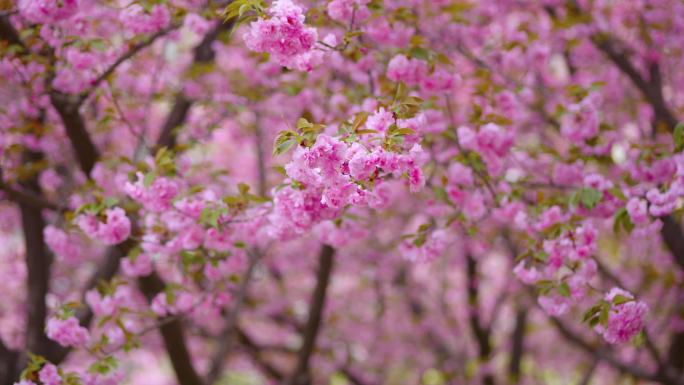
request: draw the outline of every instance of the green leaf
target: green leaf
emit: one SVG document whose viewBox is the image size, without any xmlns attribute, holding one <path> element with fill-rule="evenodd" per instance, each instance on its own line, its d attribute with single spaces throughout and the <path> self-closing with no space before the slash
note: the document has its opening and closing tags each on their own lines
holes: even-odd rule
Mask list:
<svg viewBox="0 0 684 385">
<path fill-rule="evenodd" d="M 427 61 L 430 57 L 430 52 L 426 49 L 422 47 L 415 47 L 410 50 L 410 56 L 418 59 Z"/>
<path fill-rule="evenodd" d="M 287 177 L 287 174 L 285 168 L 282 166 L 273 166 L 272 169 L 277 172 L 281 175 L 285 177 Z"/>
<path fill-rule="evenodd" d="M 618 305 L 633 301 L 633 298 L 630 298 L 619 294 L 615 296 L 612 301 L 613 304 Z"/>
<path fill-rule="evenodd" d="M 419 247 L 423 246 L 427 240 L 426 235 L 425 233 L 418 235 L 412 242 L 414 246 Z"/>
<path fill-rule="evenodd" d="M 145 187 L 150 187 L 154 180 L 155 176 L 156 175 L 152 172 L 149 172 L 145 174 L 144 178 L 143 183 Z"/>
<path fill-rule="evenodd" d="M 604 301 L 604 303 L 602 303 L 600 312 L 599 317 L 599 323 L 604 326 L 606 326 L 608 322 L 609 316 L 610 305 L 609 303 Z"/>
<path fill-rule="evenodd" d="M 558 287 L 557 289 L 559 294 L 565 297 L 569 297 L 571 296 L 571 292 L 567 282 L 562 282 Z"/>
<path fill-rule="evenodd" d="M 679 152 L 683 150 L 684 148 L 684 123 L 678 123 L 674 129 L 673 134 L 673 138 L 675 146 L 675 152 Z"/>
<path fill-rule="evenodd" d="M 288 151 L 292 146 L 296 144 L 296 141 L 292 139 L 285 141 L 276 146 L 274 149 L 273 155 L 279 155 L 284 153 Z"/>
<path fill-rule="evenodd" d="M 540 280 L 535 283 L 535 286 L 537 290 L 540 295 L 544 295 L 549 293 L 555 285 L 553 281 L 547 280 Z"/>
<path fill-rule="evenodd" d="M 644 330 L 641 330 L 637 335 L 633 337 L 632 341 L 633 347 L 634 345 L 637 349 L 638 348 L 642 346 L 646 340 L 646 336 Z"/>
<path fill-rule="evenodd" d="M 352 131 L 358 133 L 359 129 L 366 123 L 368 117 L 368 113 L 366 112 L 361 112 L 357 114 L 356 115 L 352 124 Z"/>
<path fill-rule="evenodd" d="M 241 195 L 245 195 L 249 192 L 250 188 L 250 186 L 244 183 L 239 183 L 237 187 L 240 194 Z"/>
<path fill-rule="evenodd" d="M 279 155 L 283 153 L 288 151 L 292 146 L 300 142 L 300 138 L 298 133 L 290 130 L 287 130 L 279 133 L 275 140 L 275 144 L 274 148 L 273 155 Z M 298 122 L 299 124 L 304 122 Z"/>
<path fill-rule="evenodd" d="M 620 188 L 616 186 L 608 190 L 610 193 L 610 194 L 619 199 L 623 201 L 627 200 L 621 188 Z"/>
<path fill-rule="evenodd" d="M 393 132 L 397 135 L 401 135 L 402 136 L 407 135 L 411 135 L 415 134 L 415 131 L 409 128 L 400 128 Z"/>
<path fill-rule="evenodd" d="M 546 262 L 548 259 L 548 253 L 542 250 L 539 251 L 533 254 L 534 259 L 541 262 Z"/>
<path fill-rule="evenodd" d="M 95 362 L 89 367 L 88 371 L 92 373 L 105 374 L 109 373 L 113 370 L 118 366 L 118 362 L 113 356 L 107 356 Z"/>
<path fill-rule="evenodd" d="M 635 227 L 626 209 L 621 207 L 615 214 L 613 226 L 613 230 L 615 234 L 619 234 L 622 229 L 629 234 Z"/>
<path fill-rule="evenodd" d="M 582 320 L 582 322 L 588 322 L 596 318 L 601 309 L 601 305 L 594 305 L 584 313 Z"/>
<path fill-rule="evenodd" d="M 579 201 L 585 208 L 589 209 L 593 209 L 601 200 L 603 196 L 603 193 L 595 189 L 591 188 L 582 188 L 579 193 Z"/>
<path fill-rule="evenodd" d="M 375 134 L 379 132 L 377 130 L 367 129 L 360 129 L 355 132 L 355 134 L 359 135 L 370 134 Z"/>
<path fill-rule="evenodd" d="M 446 191 L 443 187 L 436 186 L 433 188 L 433 192 L 437 200 L 444 202 L 448 202 L 448 195 Z"/>
<path fill-rule="evenodd" d="M 349 385 L 350 383 L 348 379 L 344 374 L 340 372 L 336 372 L 335 374 L 334 372 L 330 378 L 329 385 Z"/>
<path fill-rule="evenodd" d="M 166 285 L 164 292 L 165 290 L 166 300 L 167 304 L 172 305 L 175 303 L 176 297 L 175 288 L 170 285 Z"/>
<path fill-rule="evenodd" d="M 299 130 L 309 127 L 313 127 L 313 123 L 309 122 L 307 119 L 303 118 L 299 118 L 296 124 L 296 128 Z"/>
</svg>

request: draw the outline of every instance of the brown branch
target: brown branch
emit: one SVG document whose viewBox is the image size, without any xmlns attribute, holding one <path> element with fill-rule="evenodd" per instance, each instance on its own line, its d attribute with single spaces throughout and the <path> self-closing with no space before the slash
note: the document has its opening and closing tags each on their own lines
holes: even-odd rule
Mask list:
<svg viewBox="0 0 684 385">
<path fill-rule="evenodd" d="M 511 354 L 508 371 L 510 380 L 512 384 L 516 384 L 520 382 L 521 368 L 521 364 L 524 353 L 524 345 L 525 331 L 527 323 L 527 309 L 520 307 L 516 314 L 516 323 L 511 338 L 512 339 Z"/>
<path fill-rule="evenodd" d="M 592 360 L 583 377 L 579 384 L 580 385 L 589 385 L 597 367 L 600 362 L 600 360 L 596 359 L 597 360 Z"/>
<path fill-rule="evenodd" d="M 418 319 L 424 317 L 427 312 L 424 305 L 413 295 L 413 291 L 410 286 L 409 273 L 406 266 L 402 266 L 393 279 L 393 285 L 401 289 L 407 299 L 409 310 L 414 318 Z M 463 362 L 464 357 L 460 357 L 447 345 L 446 341 L 435 333 L 432 329 L 428 329 L 424 335 L 424 339 L 434 352 L 437 359 L 442 362 L 448 359 L 452 358 L 452 363 L 457 362 Z"/>
<path fill-rule="evenodd" d="M 370 385 L 363 379 L 352 371 L 349 367 L 345 366 L 341 367 L 340 367 L 339 371 L 342 372 L 349 381 L 350 382 L 355 385 Z"/>
<path fill-rule="evenodd" d="M 104 259 L 88 280 L 81 291 L 81 302 L 85 303 L 85 296 L 87 292 L 95 288 L 101 282 L 105 282 L 111 280 L 118 271 L 121 259 L 126 256 L 133 246 L 133 241 L 129 240 L 121 244 L 107 249 Z M 68 347 L 63 347 L 53 343 L 47 357 L 52 363 L 58 364 L 64 361 L 72 349 Z M 90 306 L 84 306 L 77 311 L 76 316 L 81 326 L 89 328 L 94 315 Z"/>
<path fill-rule="evenodd" d="M 63 209 L 45 199 L 41 196 L 32 191 L 21 189 L 16 189 L 2 181 L 2 174 L 0 169 L 0 190 L 4 191 L 7 198 L 16 203 L 26 205 L 39 210 L 46 209 L 56 211 L 62 211 Z"/>
<path fill-rule="evenodd" d="M 666 104 L 662 91 L 661 77 L 659 67 L 657 63 L 650 64 L 649 68 L 650 82 L 643 77 L 630 61 L 626 50 L 619 41 L 607 34 L 603 33 L 593 35 L 591 39 L 594 45 L 608 57 L 631 81 L 651 105 L 654 111 L 657 123 L 664 123 L 671 131 L 676 126 L 677 120 Z"/>
<path fill-rule="evenodd" d="M 658 124 L 664 124 L 668 130 L 673 131 L 678 120 L 667 105 L 662 90 L 662 76 L 660 68 L 657 62 L 650 63 L 648 70 L 648 81 L 631 63 L 624 45 L 606 33 L 593 35 L 592 41 L 596 47 L 606 55 L 631 81 L 637 89 L 639 89 L 654 111 L 655 117 L 654 131 Z M 661 235 L 665 244 L 673 256 L 675 263 L 684 271 L 684 236 L 681 225 L 671 214 L 661 218 L 663 225 L 661 229 Z M 676 369 L 680 376 L 684 370 L 684 332 L 676 332 L 672 337 L 668 355 L 667 364 Z"/>
<path fill-rule="evenodd" d="M 677 263 L 682 270 L 684 270 L 684 235 L 681 226 L 672 215 L 660 218 L 663 224 L 661 230 L 662 237 L 665 244 L 672 254 L 676 263 Z"/>
<path fill-rule="evenodd" d="M 186 343 L 181 321 L 177 318 L 172 321 L 161 325 L 159 329 L 167 352 L 171 361 L 179 385 L 203 385 L 202 380 L 193 365 L 192 359 Z M 151 275 L 138 278 L 139 288 L 150 302 L 157 294 L 162 292 L 165 288 L 165 283 L 154 271 Z"/>
<path fill-rule="evenodd" d="M 17 362 L 20 354 L 16 351 L 9 349 L 0 338 L 0 385 L 12 385 L 18 376 L 17 370 L 18 368 Z"/>
<path fill-rule="evenodd" d="M 171 25 L 170 27 L 164 28 L 153 34 L 143 41 L 133 45 L 124 53 L 120 56 L 94 80 L 93 80 L 89 89 L 80 94 L 77 103 L 80 106 L 92 93 L 96 88 L 112 74 L 113 74 L 120 65 L 133 57 L 138 53 L 153 44 L 159 38 L 178 28 L 178 25 Z"/>
<path fill-rule="evenodd" d="M 176 129 L 184 124 L 191 106 L 193 102 L 185 96 L 182 89 L 176 94 L 174 104 L 163 125 L 157 143 L 157 147 L 166 147 L 171 148 L 175 146 L 176 142 Z M 193 65 L 205 65 L 212 62 L 215 57 L 215 53 L 212 47 L 213 44 L 223 32 L 229 31 L 235 23 L 235 18 L 225 22 L 219 20 L 215 25 L 204 37 L 200 43 L 194 50 Z"/>
<path fill-rule="evenodd" d="M 238 322 L 238 317 L 245 301 L 248 291 L 249 285 L 254 275 L 259 257 L 257 252 L 249 253 L 249 265 L 239 288 L 233 306 L 228 314 L 226 318 L 226 323 L 223 329 L 217 339 L 219 346 L 211 362 L 210 368 L 206 380 L 206 384 L 214 384 L 219 378 L 222 372 L 223 365 L 228 355 L 231 351 L 233 347 L 235 330 Z"/>
<path fill-rule="evenodd" d="M 44 332 L 47 309 L 45 298 L 49 290 L 50 274 L 53 257 L 47 248 L 44 239 L 44 229 L 46 225 L 42 215 L 42 210 L 31 205 L 19 203 L 25 246 L 25 254 L 27 270 L 27 307 L 28 311 L 26 335 L 26 350 L 32 353 L 41 355 L 46 353 L 50 342 Z M 42 193 L 35 175 L 22 183 L 23 187 L 28 191 L 38 196 Z M 42 159 L 42 154 L 34 152 L 25 152 L 24 157 L 24 162 L 35 162 Z"/>
<path fill-rule="evenodd" d="M 491 332 L 489 328 L 483 325 L 482 321 L 479 314 L 479 287 L 477 273 L 477 264 L 474 258 L 469 253 L 466 257 L 466 262 L 467 284 L 469 321 L 470 327 L 476 339 L 479 351 L 479 357 L 481 361 L 486 362 L 490 360 L 492 352 L 490 337 Z M 490 373 L 486 373 L 483 379 L 484 385 L 491 385 L 495 384 L 494 378 Z"/>
<path fill-rule="evenodd" d="M 621 372 L 625 373 L 637 378 L 669 385 L 680 385 L 684 384 L 684 379 L 678 379 L 675 377 L 666 376 L 664 373 L 658 372 L 653 373 L 633 364 L 623 362 L 617 358 L 609 351 L 603 348 L 594 345 L 586 341 L 572 331 L 557 317 L 549 317 L 552 323 L 564 339 L 582 350 L 598 359 L 602 360 Z"/>
<path fill-rule="evenodd" d="M 263 348 L 255 343 L 248 334 L 238 327 L 236 331 L 240 344 L 244 347 L 247 353 L 251 358 L 253 362 L 257 364 L 268 376 L 277 381 L 281 381 L 284 379 L 284 375 L 275 367 L 264 359 L 261 354 Z"/>
<path fill-rule="evenodd" d="M 630 363 L 625 363 L 611 353 L 611 351 L 597 344 L 590 343 L 567 327 L 558 317 L 548 316 L 551 323 L 565 340 L 584 351 L 596 361 L 604 361 L 612 367 L 620 372 L 628 374 L 636 378 L 661 383 L 667 385 L 684 385 L 684 380 L 659 368 L 654 372 L 650 372 L 637 365 Z M 513 256 L 518 255 L 518 248 L 508 234 L 504 232 L 504 239 Z M 534 293 L 531 287 L 527 287 L 529 294 L 534 298 Z"/>
<path fill-rule="evenodd" d="M 88 177 L 100 155 L 87 130 L 85 122 L 79 112 L 79 104 L 78 100 L 74 100 L 74 96 L 61 93 L 57 91 L 51 91 L 50 96 L 51 102 L 59 114 L 65 128 L 68 137 L 74 150 L 81 169 Z"/>
<path fill-rule="evenodd" d="M 335 251 L 330 245 L 323 245 L 319 255 L 319 267 L 317 275 L 316 287 L 312 295 L 308 318 L 304 331 L 303 342 L 298 354 L 295 369 L 284 383 L 287 385 L 310 385 L 312 380 L 309 371 L 310 360 L 314 350 L 316 341 L 320 328 L 324 310 L 327 290 L 329 285 L 332 271 Z"/>
<path fill-rule="evenodd" d="M 17 31 L 11 23 L 9 19 L 9 15 L 2 15 L 0 18 L 0 39 L 5 41 L 12 45 L 17 45 L 21 47 L 25 51 L 29 50 L 21 39 Z"/>
</svg>

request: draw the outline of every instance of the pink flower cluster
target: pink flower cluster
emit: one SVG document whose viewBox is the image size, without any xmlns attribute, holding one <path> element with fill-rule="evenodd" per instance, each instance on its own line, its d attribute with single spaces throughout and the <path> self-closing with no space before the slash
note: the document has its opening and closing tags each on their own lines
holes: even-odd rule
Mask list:
<svg viewBox="0 0 684 385">
<path fill-rule="evenodd" d="M 457 129 L 457 132 L 461 146 L 465 149 L 477 152 L 483 158 L 488 170 L 491 175 L 498 175 L 501 171 L 503 167 L 503 159 L 508 153 L 514 142 L 514 136 L 512 132 L 494 123 L 489 123 L 482 126 L 476 131 L 469 127 L 462 126 Z"/>
<path fill-rule="evenodd" d="M 358 143 L 350 145 L 325 134 L 320 134 L 312 148 L 298 147 L 292 159 L 285 167 L 290 182 L 296 182 L 296 186 L 288 186 L 277 191 L 274 198 L 274 209 L 270 217 L 272 235 L 281 238 L 288 238 L 302 233 L 321 221 L 334 218 L 346 205 L 366 205 L 376 208 L 386 201 L 379 186 L 383 177 L 407 175 L 412 192 L 416 191 L 424 185 L 425 181 L 420 166 L 422 151 L 419 145 L 415 145 L 407 154 L 401 154 L 387 151 L 380 147 L 370 151 Z M 372 177 L 379 179 L 372 189 L 365 189 L 361 184 Z"/>
<path fill-rule="evenodd" d="M 46 244 L 55 255 L 66 261 L 78 261 L 83 253 L 83 248 L 82 239 L 77 234 L 71 233 L 67 233 L 61 229 L 51 225 L 48 225 L 44 230 L 44 235 Z"/>
<path fill-rule="evenodd" d="M 139 4 L 132 4 L 124 9 L 119 16 L 119 19 L 125 27 L 136 34 L 156 32 L 169 25 L 171 18 L 169 10 L 165 5 L 159 4 L 153 6 L 149 13 Z"/>
<path fill-rule="evenodd" d="M 20 14 L 28 20 L 35 23 L 52 23 L 69 18 L 75 14 L 78 10 L 78 0 L 19 0 L 17 6 Z"/>
<path fill-rule="evenodd" d="M 46 333 L 49 338 L 54 341 L 65 347 L 76 347 L 85 345 L 88 341 L 90 337 L 87 329 L 79 325 L 78 320 L 74 317 L 63 319 L 53 317 L 47 320 Z"/>
<path fill-rule="evenodd" d="M 170 314 L 174 315 L 184 313 L 191 311 L 194 305 L 194 300 L 192 294 L 181 292 L 177 293 L 173 303 L 168 303 L 169 296 L 165 293 L 159 293 L 152 299 L 151 308 L 158 316 L 162 317 Z"/>
<path fill-rule="evenodd" d="M 424 92 L 433 93 L 444 92 L 450 90 L 456 85 L 458 78 L 453 74 L 441 68 L 436 69 L 431 74 L 426 61 L 418 59 L 409 59 L 404 55 L 400 54 L 393 57 L 388 64 L 387 74 L 387 78 L 394 81 L 401 81 L 408 85 L 419 85 Z"/>
<path fill-rule="evenodd" d="M 647 225 L 650 221 L 648 215 L 648 210 L 647 203 L 645 200 L 634 197 L 629 200 L 626 206 L 626 209 L 629 215 L 631 220 L 635 225 L 640 226 Z"/>
<path fill-rule="evenodd" d="M 145 186 L 144 180 L 145 178 L 141 172 L 137 172 L 137 181 L 133 183 L 127 182 L 123 190 L 133 199 L 141 203 L 147 211 L 160 212 L 171 208 L 173 199 L 177 196 L 179 189 L 178 184 L 172 180 L 164 177 L 157 177 L 149 186 Z"/>
<path fill-rule="evenodd" d="M 597 250 L 597 231 L 591 224 L 587 223 L 571 231 L 566 232 L 558 238 L 544 241 L 544 249 L 548 256 L 549 267 L 552 269 L 558 269 L 564 261 L 574 262 L 588 259 Z"/>
<path fill-rule="evenodd" d="M 391 59 L 388 65 L 387 74 L 387 78 L 394 81 L 400 81 L 405 83 L 408 85 L 413 85 L 418 84 L 421 78 L 426 74 L 428 69 L 425 61 L 417 59 L 408 59 L 405 55 L 399 54 Z"/>
<path fill-rule="evenodd" d="M 259 19 L 251 23 L 248 31 L 244 36 L 246 46 L 252 51 L 269 53 L 275 62 L 290 69 L 305 70 L 311 69 L 317 56 L 313 50 L 317 37 L 317 32 L 315 28 L 305 26 L 304 22 L 305 18 L 302 8 L 289 0 L 275 0 L 269 9 L 269 17 Z"/>
<path fill-rule="evenodd" d="M 547 314 L 555 316 L 559 316 L 565 313 L 573 304 L 586 298 L 588 282 L 597 275 L 597 263 L 593 260 L 589 259 L 582 262 L 572 275 L 564 277 L 563 283 L 566 284 L 569 290 L 569 296 L 554 292 L 544 295 L 538 296 L 538 303 Z M 531 270 L 519 265 L 513 270 L 517 277 L 522 281 L 528 283 L 535 283 L 539 278 L 550 277 L 547 271 L 540 273 L 533 266 Z"/>
<path fill-rule="evenodd" d="M 616 296 L 620 295 L 631 301 L 618 304 L 612 304 L 609 315 L 607 327 L 599 326 L 597 328 L 598 332 L 603 336 L 606 341 L 612 344 L 624 343 L 630 340 L 644 328 L 646 315 L 648 311 L 648 305 L 641 301 L 636 301 L 631 293 L 619 288 L 613 288 L 606 295 L 604 299 L 609 302 L 613 302 Z"/>
<path fill-rule="evenodd" d="M 356 22 L 363 21 L 369 17 L 370 13 L 367 7 L 366 7 L 370 0 L 331 0 L 327 6 L 327 13 L 330 18 L 336 21 L 347 23 L 351 22 L 353 15 L 353 20 Z"/>
<path fill-rule="evenodd" d="M 92 310 L 95 315 L 100 316 L 110 316 L 114 314 L 127 297 L 131 297 L 131 293 L 120 286 L 118 286 L 114 294 L 110 295 L 102 295 L 98 290 L 94 289 L 86 292 L 85 301 Z"/>
<path fill-rule="evenodd" d="M 594 137 L 598 134 L 600 121 L 598 112 L 594 106 L 591 98 L 587 98 L 578 104 L 574 104 L 568 107 L 566 114 L 561 118 L 561 134 L 569 140 L 574 142 L 581 141 Z"/>
<path fill-rule="evenodd" d="M 558 316 L 566 312 L 572 304 L 585 298 L 587 294 L 587 286 L 589 281 L 596 276 L 597 270 L 596 262 L 590 257 L 596 252 L 598 231 L 590 223 L 586 223 L 570 231 L 565 231 L 558 238 L 545 240 L 543 244 L 543 261 L 540 266 L 530 265 L 526 261 L 522 261 L 512 270 L 518 279 L 525 284 L 534 284 L 543 279 L 554 281 L 567 286 L 569 292 L 562 295 L 556 291 L 539 297 L 538 301 L 543 310 L 551 315 Z M 541 215 L 537 228 L 543 229 L 562 220 L 563 216 L 557 207 L 553 207 Z M 560 268 L 567 264 L 571 264 L 575 267 L 568 271 Z"/>
<path fill-rule="evenodd" d="M 137 277 L 146 276 L 152 273 L 153 267 L 153 263 L 152 259 L 148 253 L 142 253 L 134 257 L 130 256 L 124 258 L 121 262 L 121 267 L 124 274 L 131 277 Z"/>
<path fill-rule="evenodd" d="M 437 230 L 430 233 L 426 238 L 425 242 L 417 246 L 410 240 L 403 241 L 400 246 L 399 250 L 404 258 L 412 262 L 430 262 L 442 255 L 447 248 L 448 235 L 445 230 Z"/>
<path fill-rule="evenodd" d="M 61 385 L 61 377 L 58 372 L 58 369 L 55 365 L 48 363 L 39 371 L 39 379 L 43 385 Z"/>
<path fill-rule="evenodd" d="M 662 192 L 655 188 L 653 188 L 647 192 L 646 197 L 651 204 L 649 208 L 649 212 L 656 217 L 664 216 L 669 214 L 676 209 L 678 195 L 671 189 L 667 191 Z"/>
<path fill-rule="evenodd" d="M 411 38 L 415 33 L 415 28 L 396 21 L 390 24 L 386 18 L 378 18 L 376 19 L 372 19 L 363 29 L 366 35 L 372 40 L 379 44 L 397 47 L 407 47 Z"/>
<path fill-rule="evenodd" d="M 131 223 L 124 210 L 120 208 L 116 207 L 106 210 L 106 220 L 104 223 L 99 221 L 95 215 L 89 214 L 81 214 L 76 219 L 76 223 L 79 227 L 86 235 L 103 243 L 108 245 L 112 245 L 120 243 L 127 239 L 130 235 L 131 229 Z"/>
</svg>

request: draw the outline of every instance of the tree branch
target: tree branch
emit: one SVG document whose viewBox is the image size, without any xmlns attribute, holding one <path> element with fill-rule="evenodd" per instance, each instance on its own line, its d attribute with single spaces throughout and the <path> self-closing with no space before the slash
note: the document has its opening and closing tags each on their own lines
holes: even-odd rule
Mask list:
<svg viewBox="0 0 684 385">
<path fill-rule="evenodd" d="M 311 384 L 311 376 L 309 372 L 310 359 L 314 350 L 317 337 L 320 329 L 326 297 L 327 290 L 331 276 L 335 251 L 330 245 L 323 245 L 319 255 L 319 268 L 317 274 L 316 286 L 312 295 L 308 318 L 304 331 L 303 342 L 298 354 L 295 370 L 293 372 L 284 383 L 287 385 L 307 385 Z"/>
<path fill-rule="evenodd" d="M 170 27 L 164 28 L 153 34 L 143 41 L 133 45 L 124 53 L 119 57 L 92 82 L 90 88 L 81 94 L 79 96 L 77 103 L 80 106 L 92 93 L 96 88 L 112 74 L 113 74 L 120 65 L 134 56 L 138 53 L 151 45 L 159 38 L 178 28 L 178 25 L 171 25 Z"/>
<path fill-rule="evenodd" d="M 236 326 L 236 333 L 241 344 L 245 349 L 248 354 L 257 365 L 263 369 L 268 376 L 277 381 L 281 381 L 284 379 L 284 375 L 275 367 L 261 357 L 261 353 L 263 349 L 254 342 L 249 335 Z"/>
<path fill-rule="evenodd" d="M 515 326 L 511 337 L 512 341 L 511 351 L 511 355 L 509 363 L 509 377 L 512 384 L 516 384 L 520 382 L 521 366 L 522 359 L 524 352 L 524 345 L 525 331 L 527 323 L 527 309 L 521 307 L 517 310 Z"/>
<path fill-rule="evenodd" d="M 182 89 L 176 94 L 174 104 L 163 125 L 157 143 L 157 147 L 166 147 L 171 148 L 175 146 L 176 142 L 176 135 L 175 130 L 185 122 L 189 111 L 193 102 L 185 96 Z M 206 34 L 198 46 L 195 47 L 194 52 L 193 65 L 204 64 L 210 63 L 215 59 L 215 54 L 212 45 L 222 33 L 231 29 L 235 22 L 234 18 L 226 22 L 218 21 L 214 27 Z"/>
<path fill-rule="evenodd" d="M 55 108 L 60 116 L 66 131 L 68 137 L 74 150 L 81 169 L 88 177 L 99 157 L 99 153 L 88 132 L 84 121 L 79 112 L 79 104 L 78 100 L 74 100 L 73 95 L 67 95 L 57 91 L 51 91 L 50 96 L 52 104 Z"/>
<path fill-rule="evenodd" d="M 18 376 L 17 370 L 18 366 L 17 364 L 19 353 L 15 351 L 11 350 L 5 345 L 0 338 L 0 385 L 12 385 L 14 381 Z"/>
<path fill-rule="evenodd" d="M 222 372 L 223 365 L 227 356 L 231 351 L 233 346 L 235 330 L 238 322 L 238 317 L 247 296 L 248 288 L 254 274 L 259 257 L 257 252 L 249 253 L 249 264 L 247 270 L 239 288 L 234 304 L 227 316 L 226 323 L 217 340 L 219 344 L 219 346 L 211 362 L 210 368 L 206 380 L 206 384 L 214 384 L 219 378 Z"/>
<path fill-rule="evenodd" d="M 620 47 L 620 42 L 607 34 L 595 34 L 591 39 L 594 45 L 608 57 L 632 82 L 641 92 L 652 107 L 655 113 L 656 121 L 665 124 L 671 131 L 676 126 L 677 120 L 668 107 L 663 96 L 662 89 L 660 70 L 657 63 L 652 63 L 649 67 L 650 81 L 647 81 L 632 64 L 629 59 L 626 50 Z"/>
<path fill-rule="evenodd" d="M 29 49 L 27 47 L 21 39 L 18 33 L 14 27 L 11 23 L 9 19 L 9 15 L 2 15 L 0 18 L 0 39 L 5 41 L 12 45 L 16 45 L 21 46 L 23 50 L 27 51 Z"/>
<path fill-rule="evenodd" d="M 93 273 L 85 285 L 81 292 L 81 301 L 85 304 L 85 296 L 87 292 L 93 289 L 102 281 L 110 281 L 118 271 L 121 259 L 126 256 L 133 246 L 133 241 L 129 240 L 119 245 L 108 248 L 105 257 L 101 264 Z M 71 347 L 64 347 L 53 343 L 47 356 L 48 360 L 55 364 L 63 362 L 71 351 Z M 89 328 L 94 316 L 92 310 L 89 306 L 80 307 L 75 316 L 79 320 L 79 324 L 84 327 Z"/>
<path fill-rule="evenodd" d="M 662 90 L 662 76 L 658 62 L 650 63 L 648 70 L 650 75 L 648 80 L 632 65 L 625 50 L 620 48 L 620 42 L 606 34 L 597 34 L 592 37 L 592 42 L 601 51 L 624 73 L 641 92 L 654 111 L 656 124 L 664 124 L 668 130 L 673 131 L 678 120 L 666 104 Z M 665 244 L 673 256 L 676 264 L 684 271 L 684 236 L 681 225 L 672 215 L 660 218 L 662 222 L 661 235 Z M 684 372 L 684 332 L 676 332 L 672 337 L 667 363 L 678 371 L 678 375 Z"/>
<path fill-rule="evenodd" d="M 179 385 L 203 385 L 201 378 L 193 366 L 192 359 L 185 340 L 182 324 L 178 318 L 172 321 L 161 325 L 159 329 L 167 352 L 171 361 Z M 161 278 L 154 271 L 151 275 L 144 277 L 140 277 L 138 281 L 140 289 L 150 302 L 156 295 L 164 290 L 165 285 Z"/>
<path fill-rule="evenodd" d="M 24 236 L 27 272 L 27 307 L 28 311 L 26 337 L 26 350 L 35 354 L 46 354 L 50 342 L 44 332 L 47 309 L 45 298 L 49 290 L 50 272 L 53 257 L 45 245 L 43 232 L 46 225 L 41 210 L 31 205 L 19 203 L 22 227 Z M 21 183 L 25 189 L 36 195 L 41 195 L 41 190 L 35 175 Z M 24 162 L 35 162 L 42 159 L 42 154 L 34 152 L 25 152 L 24 157 Z"/>
<path fill-rule="evenodd" d="M 0 190 L 4 191 L 7 197 L 15 203 L 22 204 L 32 207 L 39 210 L 46 209 L 56 211 L 61 211 L 62 209 L 53 203 L 48 201 L 41 196 L 31 191 L 23 189 L 16 189 L 2 181 L 2 174 L 0 169 Z"/>
<path fill-rule="evenodd" d="M 626 373 L 640 379 L 668 384 L 676 384 L 680 385 L 684 382 L 680 380 L 675 380 L 665 379 L 657 373 L 651 373 L 637 366 L 622 362 L 605 349 L 593 345 L 574 333 L 557 317 L 548 317 L 556 329 L 567 341 L 598 359 L 602 360 L 621 372 Z"/>
<path fill-rule="evenodd" d="M 477 265 L 475 260 L 470 254 L 466 254 L 467 283 L 469 322 L 472 331 L 475 336 L 479 350 L 479 357 L 481 361 L 486 362 L 490 360 L 492 352 L 492 348 L 490 338 L 490 331 L 488 327 L 483 326 L 479 313 L 479 287 L 477 273 Z M 483 382 L 486 385 L 492 385 L 496 382 L 490 372 L 484 375 Z"/>
</svg>

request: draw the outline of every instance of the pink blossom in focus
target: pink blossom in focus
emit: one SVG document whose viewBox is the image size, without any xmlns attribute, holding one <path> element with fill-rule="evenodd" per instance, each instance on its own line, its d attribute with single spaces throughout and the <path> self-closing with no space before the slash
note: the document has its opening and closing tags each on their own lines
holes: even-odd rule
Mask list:
<svg viewBox="0 0 684 385">
<path fill-rule="evenodd" d="M 79 347 L 85 345 L 90 337 L 87 329 L 79 325 L 78 321 L 75 317 L 71 317 L 64 320 L 52 317 L 48 319 L 46 326 L 46 333 L 49 338 L 54 341 L 65 347 Z"/>
<path fill-rule="evenodd" d="M 417 84 L 425 75 L 427 71 L 427 67 L 426 62 L 418 59 L 409 59 L 405 56 L 400 54 L 391 59 L 388 65 L 387 76 L 390 80 L 403 82 L 410 85 Z"/>
<path fill-rule="evenodd" d="M 130 30 L 135 34 L 150 33 L 156 32 L 165 27 L 170 23 L 171 18 L 169 10 L 165 5 L 159 4 L 153 6 L 149 13 L 139 4 L 132 4 L 125 8 L 123 12 L 119 15 L 119 20 L 123 23 L 124 27 Z"/>
<path fill-rule="evenodd" d="M 17 7 L 22 16 L 35 23 L 52 23 L 69 18 L 75 14 L 78 10 L 79 0 L 18 0 Z"/>
<path fill-rule="evenodd" d="M 614 288 L 603 298 L 607 301 L 612 302 L 618 294 L 619 295 L 631 301 L 624 303 L 611 305 L 607 327 L 599 327 L 599 331 L 607 342 L 614 344 L 624 343 L 629 341 L 645 327 L 645 318 L 648 311 L 648 305 L 641 301 L 634 300 L 634 296 L 630 293 L 624 290 L 618 288 Z"/>
<path fill-rule="evenodd" d="M 105 210 L 106 219 L 104 223 L 99 221 L 93 214 L 81 214 L 75 220 L 76 223 L 86 235 L 105 244 L 110 245 L 121 243 L 129 237 L 131 230 L 131 223 L 124 210 L 120 208 L 117 207 Z"/>
<path fill-rule="evenodd" d="M 307 70 L 307 63 L 317 38 L 317 29 L 305 26 L 303 9 L 291 0 L 275 0 L 268 11 L 269 15 L 267 19 L 261 18 L 251 23 L 248 31 L 244 36 L 245 44 L 250 50 L 269 53 L 276 63 L 292 69 Z"/>
<path fill-rule="evenodd" d="M 42 368 L 39 373 L 39 378 L 43 385 L 59 385 L 61 382 L 61 378 L 55 365 L 49 363 L 45 365 Z"/>
</svg>

